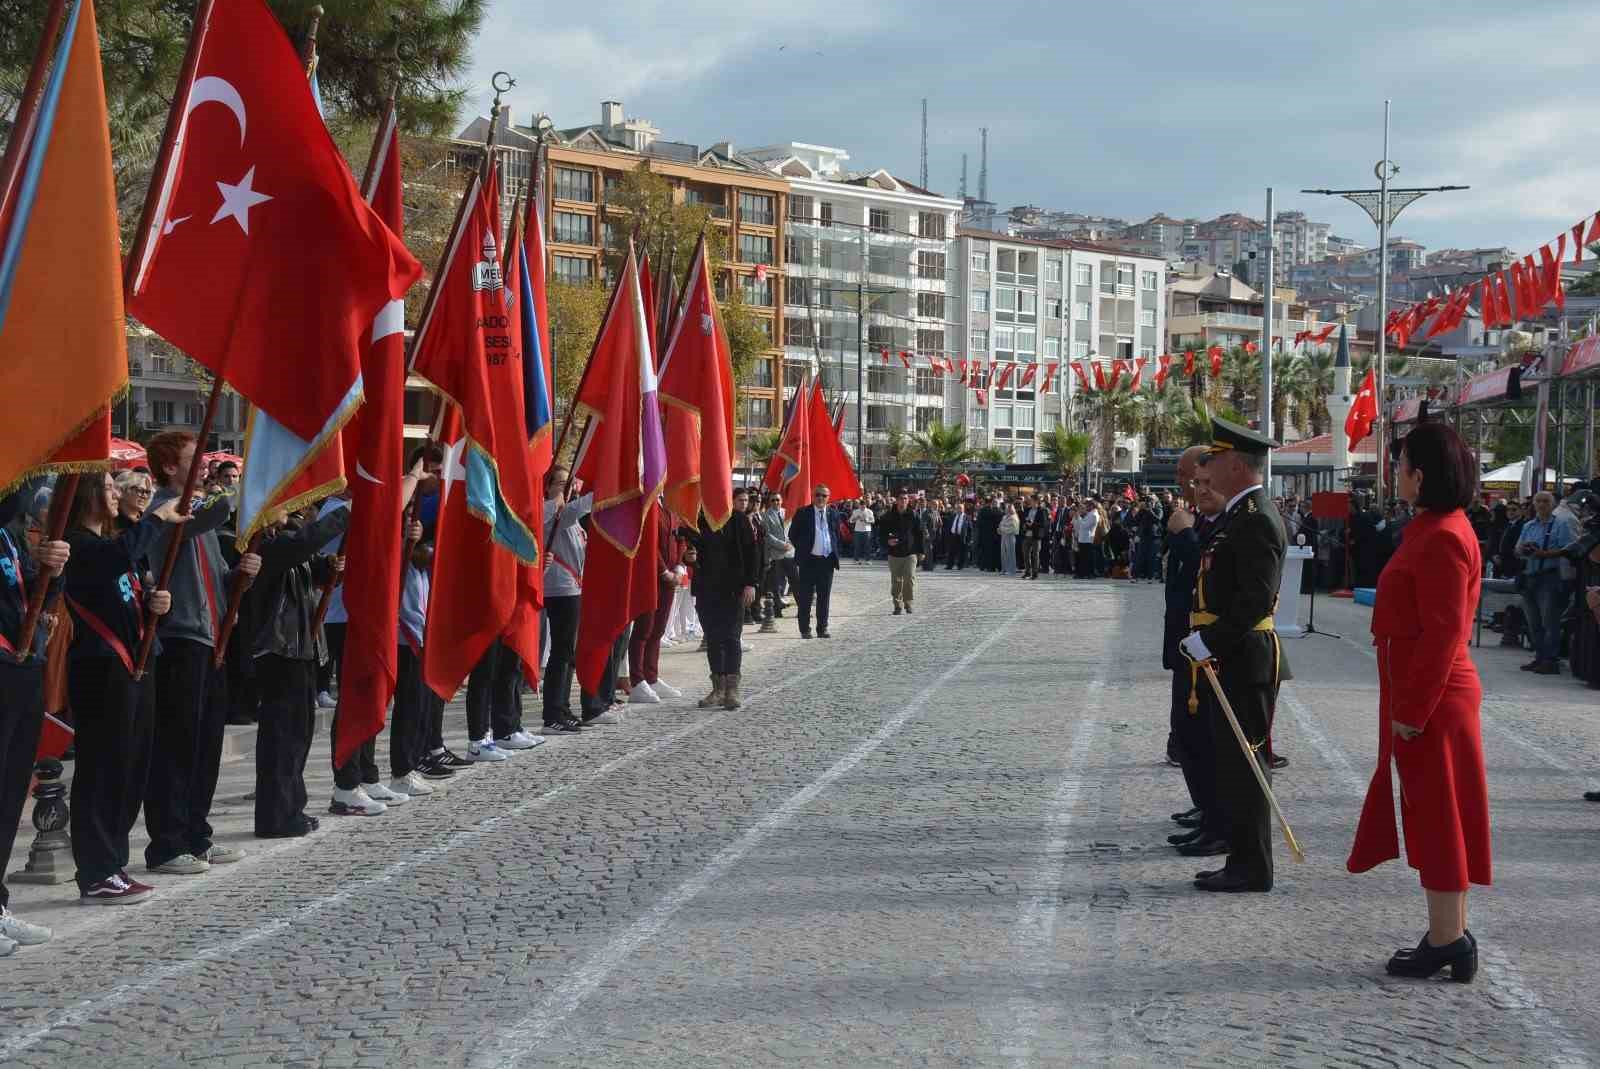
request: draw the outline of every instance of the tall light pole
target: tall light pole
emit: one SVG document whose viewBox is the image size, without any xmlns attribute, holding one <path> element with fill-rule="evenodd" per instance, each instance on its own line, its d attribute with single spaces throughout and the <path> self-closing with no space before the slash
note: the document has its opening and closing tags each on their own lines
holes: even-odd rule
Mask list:
<svg viewBox="0 0 1600 1069">
<path fill-rule="evenodd" d="M 1339 196 L 1363 208 L 1378 227 L 1380 240 L 1377 341 L 1375 383 L 1378 406 L 1378 419 L 1376 424 L 1377 464 L 1376 497 L 1379 508 L 1384 505 L 1386 497 L 1385 481 L 1387 416 L 1384 387 L 1386 356 L 1386 334 L 1388 271 L 1389 267 L 1388 246 L 1391 225 L 1406 207 L 1430 193 L 1467 190 L 1470 186 L 1450 185 L 1434 187 L 1391 188 L 1389 181 L 1400 170 L 1389 158 L 1390 113 L 1391 101 L 1386 99 L 1384 105 L 1383 158 L 1373 167 L 1380 184 L 1378 189 L 1358 190 L 1302 189 L 1302 193 Z"/>
<path fill-rule="evenodd" d="M 1267 439 L 1272 440 L 1274 436 L 1272 416 L 1273 390 L 1273 373 L 1272 358 L 1274 331 L 1275 263 L 1275 228 L 1273 190 L 1268 186 L 1266 193 L 1266 232 L 1265 293 L 1262 353 L 1262 376 L 1260 430 Z M 1271 494 L 1271 449 L 1266 458 L 1263 481 L 1268 493 Z"/>
</svg>

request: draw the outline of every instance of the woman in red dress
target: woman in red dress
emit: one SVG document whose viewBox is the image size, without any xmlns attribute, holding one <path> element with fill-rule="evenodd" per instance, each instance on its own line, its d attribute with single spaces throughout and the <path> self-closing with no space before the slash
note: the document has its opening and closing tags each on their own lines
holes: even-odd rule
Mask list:
<svg viewBox="0 0 1600 1069">
<path fill-rule="evenodd" d="M 1381 573 L 1372 623 L 1380 674 L 1379 764 L 1368 791 L 1347 868 L 1360 873 L 1399 855 L 1390 772 L 1391 757 L 1398 773 L 1407 862 L 1418 871 L 1427 901 L 1429 927 L 1418 947 L 1399 950 L 1386 966 L 1391 975 L 1426 978 L 1449 965 L 1454 981 L 1470 982 L 1477 968 L 1477 944 L 1466 926 L 1468 885 L 1491 883 L 1491 846 L 1487 789 L 1479 716 L 1482 689 L 1467 647 L 1483 571 L 1476 537 L 1463 509 L 1473 501 L 1477 479 L 1476 459 L 1456 432 L 1446 424 L 1425 423 L 1394 445 L 1398 458 L 1397 495 L 1419 509 L 1405 529 L 1401 547 Z"/>
</svg>

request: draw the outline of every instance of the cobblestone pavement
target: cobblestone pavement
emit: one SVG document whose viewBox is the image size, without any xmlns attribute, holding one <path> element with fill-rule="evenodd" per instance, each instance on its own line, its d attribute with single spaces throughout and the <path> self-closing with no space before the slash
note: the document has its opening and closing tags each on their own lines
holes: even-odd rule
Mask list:
<svg viewBox="0 0 1600 1069">
<path fill-rule="evenodd" d="M 833 641 L 750 635 L 743 711 L 707 714 L 677 701 L 470 773 L 380 819 L 330 819 L 309 839 L 263 845 L 247 839 L 246 766 L 225 769 L 222 839 L 248 842 L 250 859 L 199 878 L 163 878 L 149 903 L 112 910 L 75 907 L 66 888 L 15 887 L 14 909 L 58 927 L 57 941 L 0 961 L 0 1065 L 596 1066 L 601 1065 L 1580 1065 L 1600 1062 L 1593 989 L 1600 946 L 1600 808 L 1578 799 L 1600 758 L 1599 697 L 1569 680 L 1520 674 L 1514 650 L 1482 649 L 1498 884 L 1472 896 L 1484 967 L 1472 986 L 1389 980 L 1382 961 L 1426 926 L 1415 875 L 1397 863 L 1357 878 L 1342 867 L 1376 749 L 1374 665 L 1364 644 L 1366 609 L 1319 600 L 1318 624 L 1343 634 L 1288 643 L 1296 675 L 1280 706 L 1277 747 L 1293 761 L 1276 783 L 1309 862 L 1294 866 L 1280 846 L 1277 889 L 1269 896 L 1205 896 L 1189 886 L 1196 865 L 1163 846 L 1171 812 L 1188 807 L 1178 772 L 1163 765 L 1168 677 L 1159 668 L 1161 593 L 1155 586 L 937 572 L 922 579 L 916 616 L 890 617 L 884 568 L 846 566 L 839 579 Z M 665 655 L 667 677 L 699 696 L 705 662 L 685 646 Z M 330 785 L 322 739 L 311 793 L 324 800 Z"/>
</svg>

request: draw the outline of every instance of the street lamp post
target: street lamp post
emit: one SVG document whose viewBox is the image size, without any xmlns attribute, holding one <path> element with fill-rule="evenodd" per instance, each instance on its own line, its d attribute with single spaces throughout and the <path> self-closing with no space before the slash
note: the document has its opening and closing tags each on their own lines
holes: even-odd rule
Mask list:
<svg viewBox="0 0 1600 1069">
<path fill-rule="evenodd" d="M 1375 383 L 1378 406 L 1376 438 L 1378 456 L 1376 490 L 1377 504 L 1381 509 L 1386 499 L 1385 483 L 1387 416 L 1384 388 L 1386 356 L 1386 335 L 1388 272 L 1388 245 L 1391 224 L 1406 207 L 1430 193 L 1467 190 L 1470 186 L 1448 185 L 1433 187 L 1392 188 L 1389 182 L 1400 169 L 1389 159 L 1390 101 L 1385 99 L 1383 145 L 1383 158 L 1375 165 L 1374 172 L 1380 184 L 1378 189 L 1357 190 L 1303 189 L 1302 193 L 1339 196 L 1363 208 L 1378 227 L 1380 240 L 1378 301 L 1377 348 L 1375 363 Z"/>
</svg>

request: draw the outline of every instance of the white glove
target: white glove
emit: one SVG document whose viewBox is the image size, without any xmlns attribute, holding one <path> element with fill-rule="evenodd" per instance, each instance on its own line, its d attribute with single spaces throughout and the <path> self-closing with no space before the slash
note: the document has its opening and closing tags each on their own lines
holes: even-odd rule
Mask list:
<svg viewBox="0 0 1600 1069">
<path fill-rule="evenodd" d="M 1199 632 L 1195 631 L 1186 636 L 1180 643 L 1180 649 L 1183 654 L 1196 663 L 1212 659 L 1212 655 L 1204 643 Z"/>
</svg>

